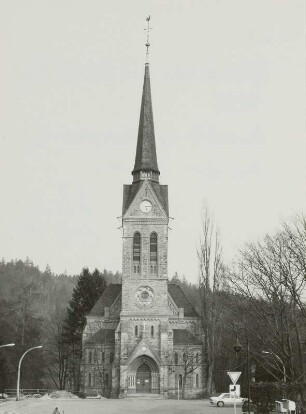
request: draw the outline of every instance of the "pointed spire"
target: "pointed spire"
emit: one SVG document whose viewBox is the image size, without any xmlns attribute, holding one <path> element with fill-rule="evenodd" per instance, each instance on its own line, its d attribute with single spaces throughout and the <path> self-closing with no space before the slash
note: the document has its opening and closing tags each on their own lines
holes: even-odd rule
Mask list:
<svg viewBox="0 0 306 414">
<path fill-rule="evenodd" d="M 142 179 L 149 178 L 155 181 L 158 181 L 159 172 L 157 162 L 155 138 L 152 105 L 151 97 L 150 78 L 149 65 L 147 62 L 145 66 L 145 71 L 141 106 L 136 155 L 134 168 L 132 174 L 134 178 L 134 182 Z"/>
</svg>

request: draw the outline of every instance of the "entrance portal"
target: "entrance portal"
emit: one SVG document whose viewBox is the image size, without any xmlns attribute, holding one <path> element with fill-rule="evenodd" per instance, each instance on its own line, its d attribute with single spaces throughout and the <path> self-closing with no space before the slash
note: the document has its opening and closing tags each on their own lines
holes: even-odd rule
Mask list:
<svg viewBox="0 0 306 414">
<path fill-rule="evenodd" d="M 136 392 L 139 393 L 151 393 L 151 370 L 149 366 L 145 363 L 142 363 L 139 367 L 137 371 L 136 378 Z"/>
<path fill-rule="evenodd" d="M 155 360 L 147 355 L 140 355 L 132 361 L 128 367 L 127 378 L 126 377 L 127 393 L 130 394 L 159 394 L 160 390 L 159 382 L 160 382 L 159 372 L 159 368 Z"/>
</svg>

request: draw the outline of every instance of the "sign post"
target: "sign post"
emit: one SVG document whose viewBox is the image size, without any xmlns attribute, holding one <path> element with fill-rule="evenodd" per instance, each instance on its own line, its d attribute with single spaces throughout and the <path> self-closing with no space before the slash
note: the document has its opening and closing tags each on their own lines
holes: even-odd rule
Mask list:
<svg viewBox="0 0 306 414">
<path fill-rule="evenodd" d="M 231 387 L 230 385 L 230 395 L 232 391 L 233 393 L 234 391 L 234 414 L 236 414 L 236 383 L 239 378 L 241 374 L 241 372 L 235 371 L 228 371 L 227 373 L 231 379 L 233 383 Z"/>
</svg>

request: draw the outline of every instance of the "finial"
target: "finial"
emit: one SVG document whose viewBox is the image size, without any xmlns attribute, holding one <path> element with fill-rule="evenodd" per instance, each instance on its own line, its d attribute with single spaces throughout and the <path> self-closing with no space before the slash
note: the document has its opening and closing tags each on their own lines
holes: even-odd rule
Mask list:
<svg viewBox="0 0 306 414">
<path fill-rule="evenodd" d="M 149 38 L 150 30 L 152 30 L 152 28 L 151 28 L 149 23 L 151 18 L 149 15 L 146 19 L 147 23 L 147 28 L 143 29 L 147 31 L 147 41 L 145 45 L 147 50 L 146 51 L 146 64 L 149 63 L 149 46 L 150 48 Z"/>
</svg>

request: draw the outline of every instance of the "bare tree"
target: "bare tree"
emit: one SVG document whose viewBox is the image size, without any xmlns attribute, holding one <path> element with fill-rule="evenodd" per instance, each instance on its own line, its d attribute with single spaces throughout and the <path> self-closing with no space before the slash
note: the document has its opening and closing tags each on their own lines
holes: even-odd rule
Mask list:
<svg viewBox="0 0 306 414">
<path fill-rule="evenodd" d="M 252 321 L 252 332 L 256 334 L 258 345 L 258 352 L 265 349 L 272 358 L 261 359 L 261 363 L 266 367 L 267 371 L 277 379 L 289 382 L 304 382 L 303 388 L 306 392 L 305 366 L 302 339 L 305 335 L 305 321 L 306 311 L 305 307 L 306 235 L 305 219 L 300 217 L 289 224 L 283 223 L 281 230 L 273 236 L 267 235 L 263 242 L 248 244 L 240 254 L 236 267 L 229 277 L 235 292 L 242 298 L 247 300 L 249 305 L 245 310 Z M 305 394 L 301 397 L 305 402 Z"/>
<path fill-rule="evenodd" d="M 210 396 L 213 391 L 213 378 L 216 356 L 219 351 L 222 331 L 221 327 L 222 307 L 218 294 L 222 286 L 225 270 L 224 264 L 222 258 L 222 250 L 219 232 L 214 223 L 211 214 L 206 206 L 203 211 L 202 224 L 202 230 L 200 240 L 200 246 L 198 250 L 198 255 L 200 274 L 200 289 L 202 313 L 202 324 L 204 333 L 203 348 L 203 359 L 204 381 L 205 384 L 204 393 Z"/>
<path fill-rule="evenodd" d="M 202 365 L 202 355 L 199 349 L 199 346 L 187 345 L 186 344 L 183 348 L 182 359 L 182 369 L 183 373 L 182 378 L 182 398 L 184 399 L 185 397 L 186 385 L 188 377 L 198 368 Z"/>
<path fill-rule="evenodd" d="M 68 375 L 68 366 L 67 362 L 68 356 L 68 350 L 66 345 L 63 341 L 62 336 L 63 325 L 61 321 L 55 321 L 52 325 L 52 329 L 49 333 L 49 337 L 46 342 L 45 348 L 45 357 L 47 373 L 48 376 L 51 380 L 55 387 L 59 390 L 63 390 L 66 388 L 66 384 Z"/>
</svg>

